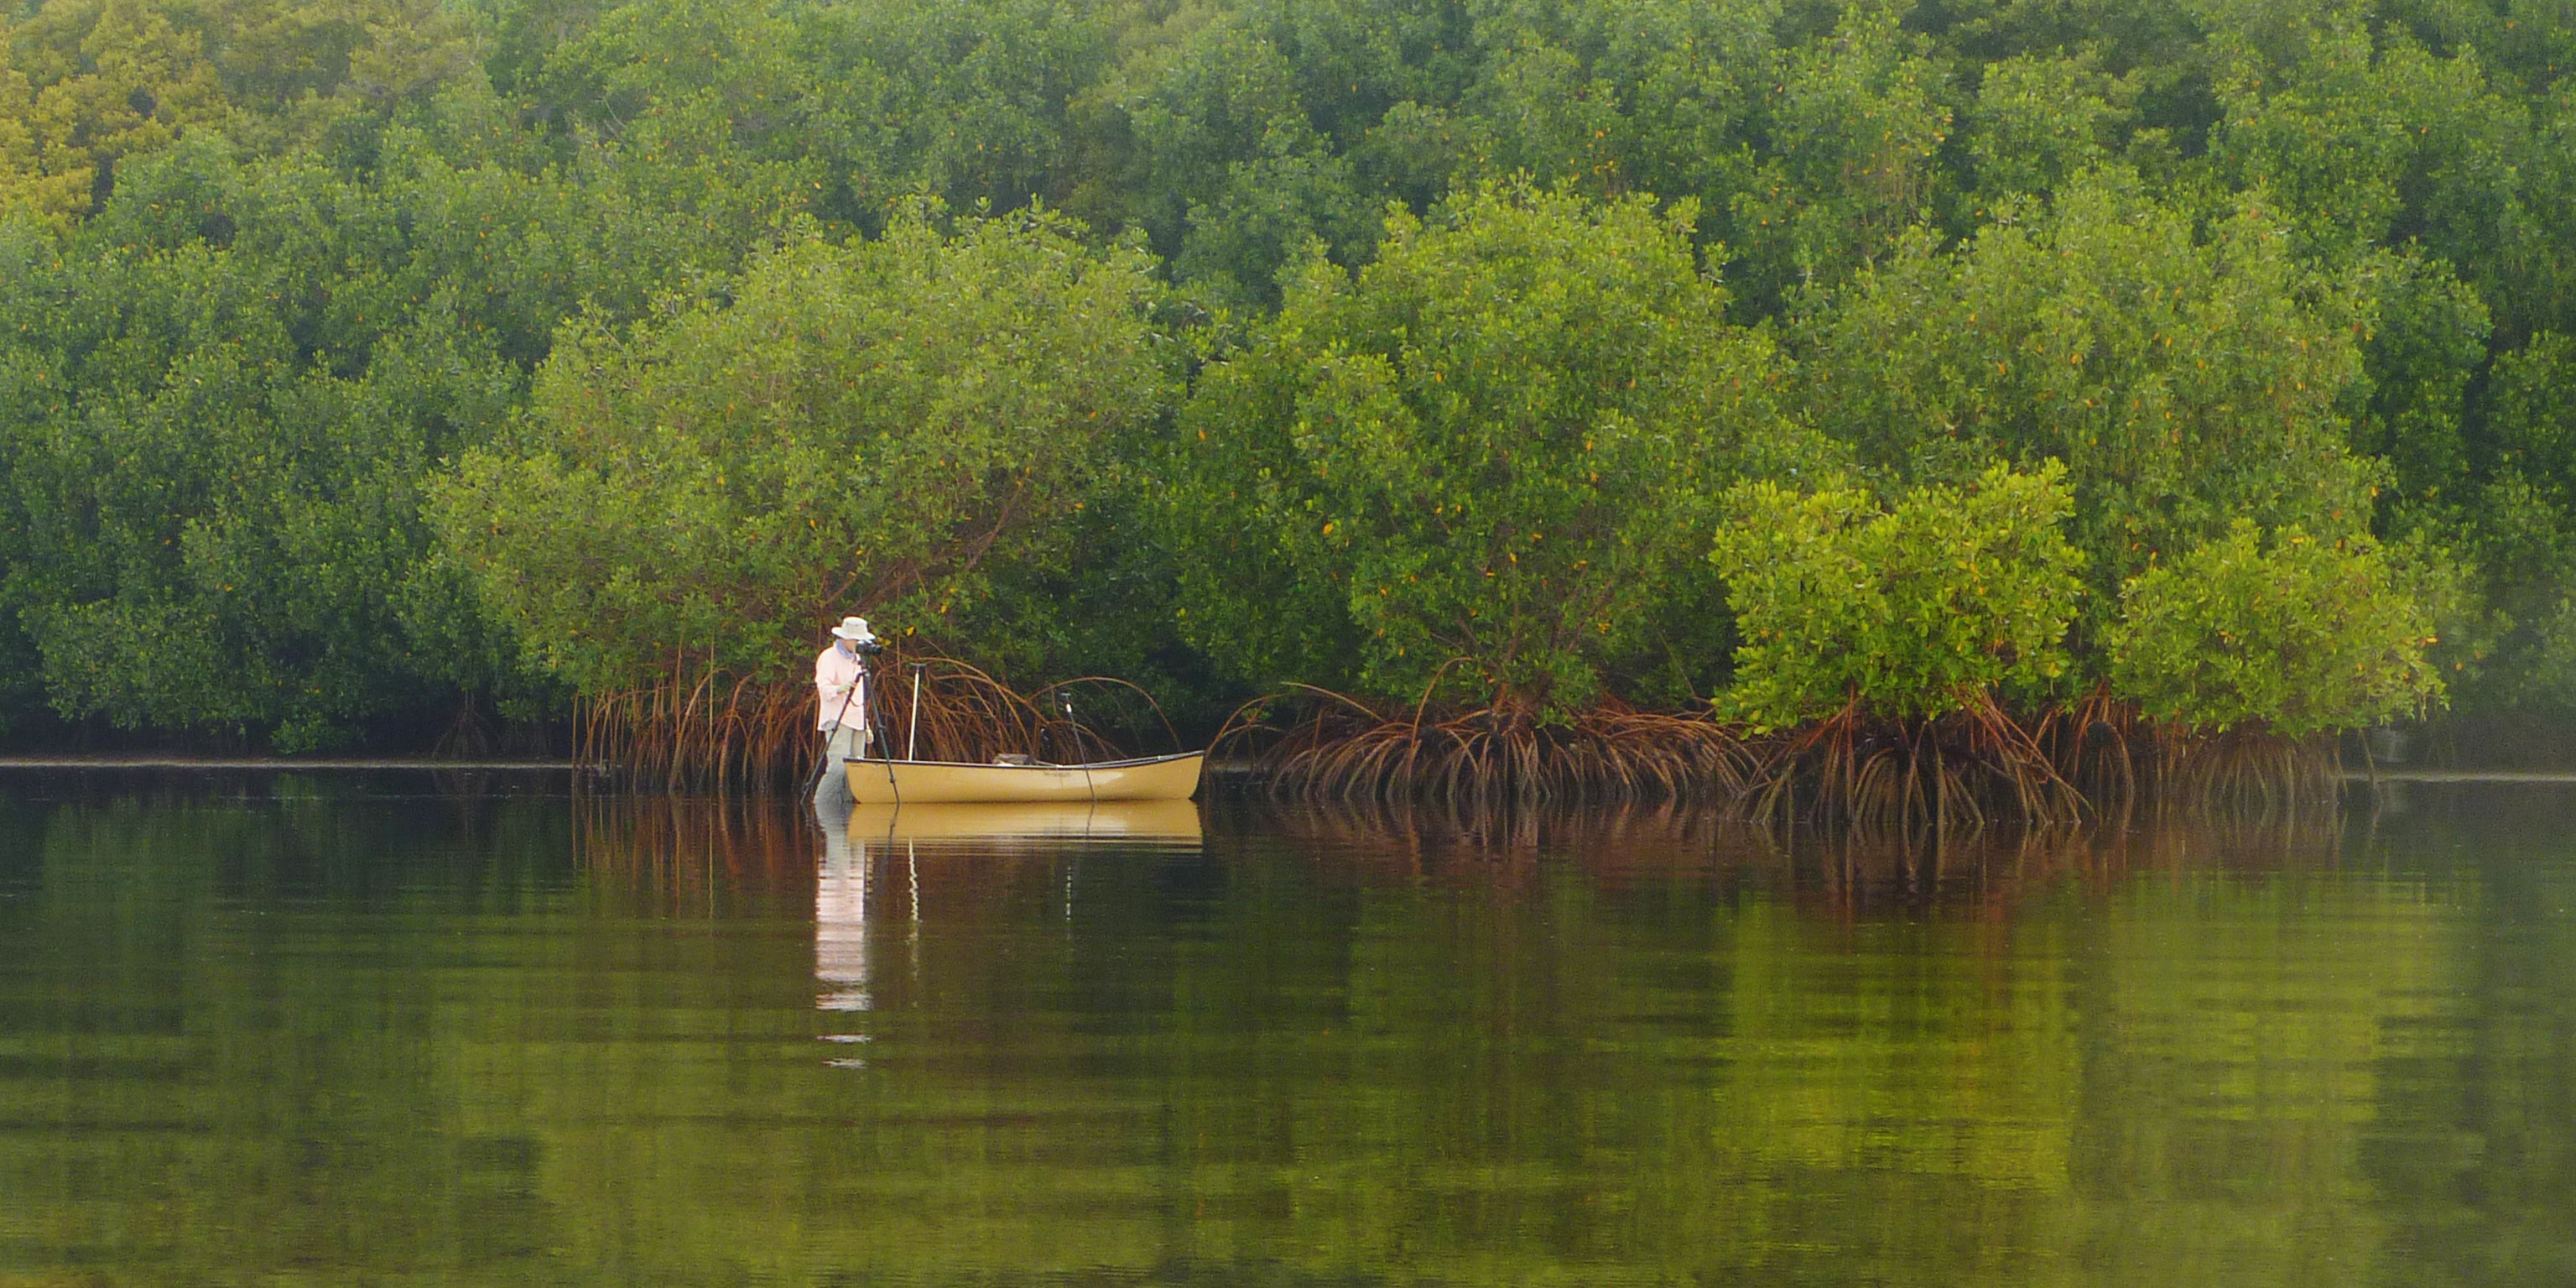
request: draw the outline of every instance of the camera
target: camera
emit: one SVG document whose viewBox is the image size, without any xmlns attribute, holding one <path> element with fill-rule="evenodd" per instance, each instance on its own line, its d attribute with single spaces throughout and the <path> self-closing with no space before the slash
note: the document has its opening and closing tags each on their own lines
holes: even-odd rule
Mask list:
<svg viewBox="0 0 2576 1288">
<path fill-rule="evenodd" d="M 861 656 L 873 659 L 885 652 L 884 643 L 872 637 L 852 642 L 851 646 L 853 651 Z"/>
</svg>

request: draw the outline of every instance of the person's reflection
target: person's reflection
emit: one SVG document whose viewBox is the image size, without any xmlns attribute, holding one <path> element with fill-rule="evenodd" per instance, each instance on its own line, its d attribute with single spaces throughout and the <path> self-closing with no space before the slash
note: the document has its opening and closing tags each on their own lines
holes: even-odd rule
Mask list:
<svg viewBox="0 0 2576 1288">
<path fill-rule="evenodd" d="M 867 918 L 871 862 L 864 842 L 853 848 L 848 835 L 849 804 L 818 801 L 815 808 L 823 836 L 821 866 L 817 881 L 815 928 L 816 950 L 815 975 L 824 987 L 817 999 L 818 1010 L 838 1012 L 865 1012 L 873 1009 Z M 863 1033 L 825 1034 L 824 1041 L 856 1044 L 869 1040 Z M 845 1059 L 831 1062 L 841 1067 L 864 1067 L 863 1060 Z"/>
</svg>

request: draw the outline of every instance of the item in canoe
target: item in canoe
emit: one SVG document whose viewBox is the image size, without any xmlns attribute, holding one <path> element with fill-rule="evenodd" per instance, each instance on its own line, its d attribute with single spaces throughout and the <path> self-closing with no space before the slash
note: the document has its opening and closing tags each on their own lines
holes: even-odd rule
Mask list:
<svg viewBox="0 0 2576 1288">
<path fill-rule="evenodd" d="M 1073 765 L 1031 764 L 978 764 L 955 762 L 845 759 L 845 773 L 855 803 L 862 806 L 974 802 L 1083 802 L 1137 800 L 1188 800 L 1196 793 L 1205 753 L 1186 753 L 1177 755 Z"/>
</svg>

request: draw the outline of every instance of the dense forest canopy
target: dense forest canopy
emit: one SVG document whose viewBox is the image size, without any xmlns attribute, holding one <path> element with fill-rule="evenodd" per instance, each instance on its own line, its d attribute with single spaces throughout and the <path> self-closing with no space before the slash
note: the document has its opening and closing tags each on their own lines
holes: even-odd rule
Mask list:
<svg viewBox="0 0 2576 1288">
<path fill-rule="evenodd" d="M 425 742 L 464 711 L 537 717 L 675 662 L 787 678 L 813 645 L 805 618 L 872 610 L 1009 676 L 1119 672 L 1202 714 L 1278 680 L 1554 710 L 1600 698 L 1687 705 L 1743 680 L 1768 713 L 1812 707 L 1739 627 L 1748 514 L 1806 515 L 1821 554 L 1998 505 L 2056 526 L 1977 547 L 2033 551 L 2062 636 L 1963 671 L 2065 692 L 2120 677 L 2172 718 L 2336 724 L 2404 711 L 2442 690 L 2458 712 L 2576 713 L 2576 80 L 2576 15 L 2543 0 L 2022 0 L 983 0 L 17 0 L 0 6 L 0 717 L 23 738 L 76 725 L 296 749 Z M 2206 691 L 2151 652 L 2309 640 L 2282 672 L 2360 666 L 2370 681 L 2344 697 Z M 1984 602 L 1916 579 L 1919 603 Z"/>
</svg>

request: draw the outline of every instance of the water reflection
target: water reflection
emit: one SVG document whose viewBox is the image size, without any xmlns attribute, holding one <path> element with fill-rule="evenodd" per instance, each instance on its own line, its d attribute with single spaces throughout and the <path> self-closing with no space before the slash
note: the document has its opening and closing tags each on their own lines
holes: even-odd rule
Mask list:
<svg viewBox="0 0 2576 1288">
<path fill-rule="evenodd" d="M 2419 789 L 2406 811 L 2323 820 L 2142 819 L 2117 829 L 1918 840 L 1748 832 L 1703 813 L 1657 809 L 1495 819 L 1320 813 L 1228 800 L 1189 822 L 830 820 L 747 801 L 375 801 L 362 793 L 0 801 L 0 1282 L 320 1281 L 894 1283 L 1792 1282 L 1825 1284 L 2554 1283 L 2576 1259 L 2576 861 L 2576 798 Z"/>
<path fill-rule="evenodd" d="M 876 805 L 850 807 L 846 822 L 839 825 L 850 838 L 895 843 L 930 841 L 998 848 L 1032 844 L 1051 846 L 1071 841 L 1144 843 L 1194 846 L 1204 838 L 1199 805 L 1190 801 L 1102 801 L 1098 802 Z M 828 830 L 835 826 L 835 819 L 818 814 L 818 821 Z"/>
<path fill-rule="evenodd" d="M 860 1013 L 875 1010 L 871 937 L 879 932 L 869 903 L 881 880 L 899 881 L 903 933 L 915 989 L 920 986 L 923 854 L 927 850 L 936 876 L 946 873 L 968 901 L 993 887 L 980 877 L 1034 862 L 1062 870 L 1062 916 L 1072 921 L 1084 850 L 1107 844 L 1126 854 L 1146 846 L 1172 853 L 1196 850 L 1204 837 L 1198 805 L 1188 801 L 853 806 L 846 802 L 821 802 L 812 807 L 820 856 L 814 898 L 815 977 L 822 986 L 816 1006 L 826 1012 Z M 869 1032 L 837 1031 L 820 1035 L 824 1042 L 856 1046 L 874 1040 Z M 846 1057 L 830 1061 L 837 1068 L 865 1068 L 864 1058 Z"/>
<path fill-rule="evenodd" d="M 1996 827 L 1955 833 L 1903 835 L 1760 825 L 1722 810 L 1663 803 L 1571 810 L 1529 809 L 1476 815 L 1425 808 L 1293 804 L 1241 798 L 1220 802 L 1215 815 L 1222 834 L 1280 839 L 1344 872 L 1506 883 L 1545 864 L 1573 864 L 1599 886 L 1614 888 L 1686 877 L 1786 894 L 1809 911 L 1838 918 L 1939 907 L 1972 907 L 1987 918 L 2005 916 L 2024 898 L 2053 893 L 2070 880 L 2097 891 L 2144 873 L 2327 871 L 2344 861 L 2348 824 L 2345 813 L 2316 811 L 2252 816 L 2179 809 L 2147 812 L 2088 825 L 2041 828 Z"/>
<path fill-rule="evenodd" d="M 873 1008 L 870 984 L 868 899 L 874 864 L 866 842 L 852 843 L 846 817 L 848 805 L 816 804 L 818 831 L 823 849 L 815 896 L 815 976 L 825 987 L 816 1004 L 824 1011 L 864 1012 Z M 865 1042 L 865 1034 L 828 1034 L 826 1041 Z"/>
</svg>

